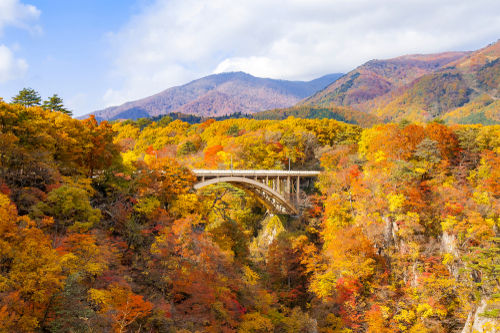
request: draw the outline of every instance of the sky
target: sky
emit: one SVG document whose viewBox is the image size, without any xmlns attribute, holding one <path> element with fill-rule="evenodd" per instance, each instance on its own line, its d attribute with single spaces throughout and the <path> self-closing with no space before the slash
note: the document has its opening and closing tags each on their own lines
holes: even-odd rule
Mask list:
<svg viewBox="0 0 500 333">
<path fill-rule="evenodd" d="M 25 86 L 38 91 L 44 99 L 57 93 L 76 116 L 150 95 L 210 74 L 231 71 L 243 71 L 256 76 L 292 80 L 310 80 L 330 73 L 347 72 L 369 60 L 389 58 L 407 54 L 476 50 L 500 39 L 500 0 L 237 0 L 0 0 L 0 97 L 7 101 Z"/>
</svg>

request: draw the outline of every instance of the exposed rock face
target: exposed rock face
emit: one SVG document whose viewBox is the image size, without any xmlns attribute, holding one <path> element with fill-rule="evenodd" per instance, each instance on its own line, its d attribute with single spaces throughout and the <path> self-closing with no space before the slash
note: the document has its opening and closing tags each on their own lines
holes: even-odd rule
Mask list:
<svg viewBox="0 0 500 333">
<path fill-rule="evenodd" d="M 500 322 L 498 319 L 490 318 L 481 315 L 486 311 L 490 310 L 494 307 L 499 308 L 500 304 L 492 304 L 489 300 L 483 299 L 480 305 L 475 312 L 471 312 L 468 317 L 465 325 L 461 333 L 496 333 L 500 332 Z"/>
<path fill-rule="evenodd" d="M 269 214 L 262 222 L 262 228 L 257 237 L 255 237 L 250 246 L 250 250 L 253 258 L 257 261 L 264 260 L 266 254 L 272 242 L 278 237 L 280 233 L 285 231 L 285 228 L 279 216 L 273 214 Z"/>
<path fill-rule="evenodd" d="M 454 256 L 458 256 L 458 253 L 456 247 L 456 237 L 453 235 L 446 232 L 443 232 L 441 240 L 441 244 L 443 251 L 443 252 L 452 254 Z"/>
<path fill-rule="evenodd" d="M 285 230 L 283 225 L 279 217 L 272 214 L 270 214 L 268 219 L 264 225 L 262 230 L 259 236 L 259 241 L 264 247 L 268 247 L 274 240 L 279 234 Z"/>
</svg>

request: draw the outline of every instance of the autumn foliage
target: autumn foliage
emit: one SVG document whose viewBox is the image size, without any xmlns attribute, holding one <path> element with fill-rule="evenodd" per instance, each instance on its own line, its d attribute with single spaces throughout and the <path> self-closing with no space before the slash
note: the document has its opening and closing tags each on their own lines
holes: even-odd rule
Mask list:
<svg viewBox="0 0 500 333">
<path fill-rule="evenodd" d="M 498 322 L 499 209 L 500 189 L 500 128 L 496 126 L 448 126 L 438 122 L 376 125 L 366 129 L 329 119 L 299 119 L 291 117 L 281 120 L 232 119 L 192 124 L 173 119 L 99 122 L 92 118 L 81 121 L 64 114 L 38 108 L 0 103 L 0 332 L 420 332 L 459 332 L 481 303 L 487 304 L 479 315 L 493 325 Z M 302 180 L 301 215 L 295 217 L 271 215 L 249 191 L 224 183 L 194 191 L 195 178 L 191 168 L 288 169 L 288 162 L 293 170 L 322 170 L 318 180 Z M 484 86 L 493 79 L 485 77 Z"/>
</svg>

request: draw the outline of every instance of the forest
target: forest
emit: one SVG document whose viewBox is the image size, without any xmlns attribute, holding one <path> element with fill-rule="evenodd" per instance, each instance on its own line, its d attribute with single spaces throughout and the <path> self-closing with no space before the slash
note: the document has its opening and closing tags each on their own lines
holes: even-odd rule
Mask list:
<svg viewBox="0 0 500 333">
<path fill-rule="evenodd" d="M 361 127 L 331 119 L 302 119 L 291 117 L 280 120 L 237 119 L 207 120 L 196 125 L 169 117 L 108 122 L 92 118 L 79 121 L 55 106 L 28 106 L 0 101 L 0 332 L 312 332 L 330 333 L 371 332 L 460 332 L 476 318 L 486 333 L 499 329 L 500 205 L 500 125 L 447 125 L 438 120 L 425 123 L 398 122 Z M 229 169 L 232 161 L 234 169 L 289 169 L 322 171 L 315 184 L 304 184 L 304 198 L 300 216 L 272 215 L 254 197 L 230 184 L 214 185 L 195 191 L 193 169 Z"/>
</svg>

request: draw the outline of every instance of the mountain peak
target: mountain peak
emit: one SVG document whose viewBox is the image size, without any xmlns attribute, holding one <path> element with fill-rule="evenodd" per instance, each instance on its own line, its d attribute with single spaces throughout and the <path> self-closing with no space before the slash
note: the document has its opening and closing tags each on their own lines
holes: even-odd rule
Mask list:
<svg viewBox="0 0 500 333">
<path fill-rule="evenodd" d="M 327 105 L 332 104 L 353 106 L 364 111 L 368 111 L 371 106 L 369 102 L 375 98 L 387 94 L 400 88 L 421 76 L 433 72 L 451 62 L 461 58 L 469 54 L 469 52 L 447 52 L 443 53 L 425 55 L 421 54 L 406 55 L 394 58 L 383 60 L 371 60 L 353 70 L 340 79 L 331 84 L 321 91 L 303 101 L 303 104 L 322 105 Z"/>
<path fill-rule="evenodd" d="M 290 81 L 256 77 L 241 71 L 231 72 L 215 73 L 190 82 L 183 85 L 170 88 L 151 96 L 139 100 L 128 102 L 119 106 L 110 107 L 93 113 L 98 119 L 104 120 L 123 119 L 135 119 L 140 117 L 164 115 L 173 112 L 178 112 L 206 116 L 221 116 L 233 113 L 251 113 L 263 110 L 293 106 L 302 99 L 311 95 L 339 78 L 343 74 L 331 74 L 309 81 Z"/>
<path fill-rule="evenodd" d="M 500 123 L 500 116 L 497 110 L 500 96 L 500 40 L 474 52 L 446 52 L 434 54 L 412 54 L 384 60 L 371 60 L 353 70 L 321 91 L 304 100 L 301 104 L 314 106 L 327 107 L 334 105 L 347 106 L 373 114 L 386 121 L 398 121 L 404 119 L 415 121 L 427 121 L 439 116 L 450 121 L 472 123 L 478 122 L 487 123 Z"/>
</svg>

